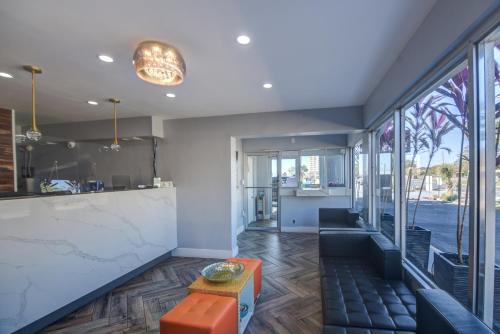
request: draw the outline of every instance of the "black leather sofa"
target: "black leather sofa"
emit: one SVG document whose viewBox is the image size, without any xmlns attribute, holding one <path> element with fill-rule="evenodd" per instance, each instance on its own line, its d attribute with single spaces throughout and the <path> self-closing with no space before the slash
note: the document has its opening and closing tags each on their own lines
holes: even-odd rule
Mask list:
<svg viewBox="0 0 500 334">
<path fill-rule="evenodd" d="M 417 291 L 417 298 L 402 280 L 403 269 L 400 250 L 380 233 L 372 231 L 332 230 L 330 231 L 320 231 L 319 247 L 323 316 L 323 330 L 325 334 L 435 334 L 462 333 L 473 334 L 494 333 L 477 318 L 444 291 L 437 289 L 422 289 Z"/>
<path fill-rule="evenodd" d="M 329 208 L 319 208 L 319 226 L 320 230 L 331 229 L 345 228 L 352 229 L 359 229 L 364 227 L 358 223 L 359 219 L 359 214 L 351 209 Z"/>
<path fill-rule="evenodd" d="M 324 231 L 320 234 L 319 247 L 324 333 L 332 334 L 349 333 L 378 333 L 382 334 L 397 333 L 416 333 L 416 303 L 415 296 L 402 280 L 401 255 L 399 249 L 386 238 L 378 232 L 360 231 Z"/>
</svg>

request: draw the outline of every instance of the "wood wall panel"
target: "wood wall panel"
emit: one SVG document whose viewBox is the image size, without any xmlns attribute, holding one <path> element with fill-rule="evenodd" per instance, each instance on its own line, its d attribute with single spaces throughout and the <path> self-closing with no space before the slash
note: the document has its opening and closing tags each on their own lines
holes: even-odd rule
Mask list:
<svg viewBox="0 0 500 334">
<path fill-rule="evenodd" d="M 0 192 L 13 192 L 15 184 L 15 170 L 13 146 L 12 110 L 0 109 Z"/>
</svg>

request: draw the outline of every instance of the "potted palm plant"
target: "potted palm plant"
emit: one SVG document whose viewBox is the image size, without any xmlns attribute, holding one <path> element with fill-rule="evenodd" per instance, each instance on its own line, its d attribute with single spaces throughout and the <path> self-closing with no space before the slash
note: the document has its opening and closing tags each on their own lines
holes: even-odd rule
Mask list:
<svg viewBox="0 0 500 334">
<path fill-rule="evenodd" d="M 436 112 L 447 118 L 454 126 L 460 130 L 460 150 L 458 162 L 457 185 L 457 205 L 456 228 L 456 253 L 450 252 L 434 252 L 434 280 L 438 286 L 452 295 L 464 305 L 468 305 L 468 254 L 463 254 L 463 234 L 467 211 L 469 192 L 469 180 L 468 171 L 464 168 L 468 162 L 468 157 L 464 155 L 464 149 L 465 143 L 469 136 L 468 125 L 467 92 L 468 70 L 469 69 L 465 68 L 443 84 L 437 91 L 445 98 L 445 101 L 431 108 Z M 466 181 L 465 191 L 463 191 L 463 181 L 464 177 Z"/>
<path fill-rule="evenodd" d="M 465 142 L 469 139 L 467 97 L 468 69 L 463 69 L 439 88 L 439 93 L 447 97 L 450 102 L 444 102 L 434 108 L 438 112 L 446 115 L 453 124 L 461 130 L 461 139 L 460 154 L 458 164 L 457 200 L 456 231 L 456 253 L 448 252 L 436 253 L 434 257 L 434 278 L 439 287 L 448 292 L 463 304 L 468 306 L 469 294 L 467 281 L 469 268 L 468 263 L 469 256 L 463 252 L 463 235 L 467 212 L 469 196 L 469 175 L 467 167 L 469 160 L 465 152 Z M 494 319 L 500 319 L 500 267 L 495 265 Z M 495 106 L 496 126 L 496 161 L 497 169 L 500 164 L 499 148 L 500 130 L 500 103 L 496 102 Z M 495 61 L 495 87 L 500 87 L 500 65 Z M 465 177 L 465 190 L 462 192 L 462 185 Z M 458 109 L 458 114 L 453 111 Z M 494 48 L 499 49 L 498 45 Z"/>
</svg>

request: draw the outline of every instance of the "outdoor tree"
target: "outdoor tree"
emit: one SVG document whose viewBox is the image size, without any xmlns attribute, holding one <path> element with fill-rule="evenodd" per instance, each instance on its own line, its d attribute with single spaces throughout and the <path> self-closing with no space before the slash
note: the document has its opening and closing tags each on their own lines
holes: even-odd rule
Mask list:
<svg viewBox="0 0 500 334">
<path fill-rule="evenodd" d="M 444 114 L 438 114 L 435 110 L 431 110 L 426 115 L 424 124 L 426 129 L 426 136 L 429 143 L 429 159 L 427 164 L 419 191 L 413 215 L 412 223 L 411 227 L 414 228 L 416 223 L 416 215 L 425 181 L 428 174 L 431 163 L 436 153 L 440 150 L 450 151 L 450 149 L 443 146 L 443 137 L 451 131 L 455 127 L 447 118 Z"/>
<path fill-rule="evenodd" d="M 394 149 L 395 136 L 394 133 L 394 121 L 393 120 L 386 122 L 383 130 L 380 136 L 379 143 L 380 153 L 385 153 L 392 154 Z M 383 205 L 380 211 L 381 216 L 385 215 L 384 214 L 385 208 L 385 204 L 388 200 L 389 193 L 386 191 L 382 191 L 382 196 L 381 200 Z M 391 164 L 391 175 L 393 174 L 392 167 L 392 161 Z"/>
<path fill-rule="evenodd" d="M 409 149 L 411 152 L 411 159 L 408 165 L 409 166 L 408 177 L 406 183 L 406 207 L 408 207 L 411 188 L 411 184 L 413 175 L 416 174 L 416 167 L 415 160 L 418 154 L 424 150 L 429 149 L 429 145 L 425 125 L 425 119 L 427 114 L 431 109 L 429 106 L 437 99 L 431 95 L 426 99 L 424 98 L 418 101 L 408 112 L 406 116 L 406 131 L 407 141 L 409 144 Z"/>
<path fill-rule="evenodd" d="M 411 183 L 414 174 L 417 175 L 418 169 L 415 162 L 417 155 L 425 150 L 429 149 L 429 143 L 425 125 L 425 119 L 431 108 L 429 107 L 436 99 L 433 95 L 419 100 L 408 112 L 406 116 L 406 141 L 408 144 L 408 149 L 411 153 L 411 159 L 409 164 L 408 177 L 406 184 L 406 205 L 407 209 L 410 199 Z M 417 205 L 415 208 L 414 217 L 418 206 L 418 201 L 420 201 L 420 194 L 417 201 Z M 412 222 L 411 228 L 415 228 L 415 221 Z M 423 192 L 421 188 L 419 193 Z"/>
<path fill-rule="evenodd" d="M 453 180 L 454 170 L 452 166 L 449 165 L 445 165 L 441 167 L 439 172 L 441 176 L 445 182 L 447 189 L 448 194 L 452 194 L 453 186 Z"/>
<path fill-rule="evenodd" d="M 496 167 L 500 166 L 500 145 L 499 147 L 500 139 L 500 64 L 495 60 L 495 66 L 494 71 L 495 79 L 494 83 L 495 89 L 495 111 L 496 133 Z M 500 52 L 500 45 L 496 45 L 494 51 Z"/>
<path fill-rule="evenodd" d="M 434 111 L 439 113 L 447 118 L 454 126 L 460 130 L 461 139 L 460 140 L 460 148 L 458 172 L 458 179 L 457 190 L 458 194 L 457 213 L 457 223 L 456 236 L 458 263 L 464 264 L 462 253 L 462 241 L 464 224 L 468 202 L 469 182 L 468 172 L 465 176 L 463 172 L 464 161 L 467 162 L 468 160 L 464 155 L 464 148 L 465 140 L 469 138 L 467 98 L 468 72 L 468 68 L 464 68 L 445 82 L 436 91 L 443 96 L 443 101 L 437 105 L 430 106 Z M 466 179 L 466 183 L 464 199 L 462 209 L 462 180 L 464 176 Z"/>
</svg>

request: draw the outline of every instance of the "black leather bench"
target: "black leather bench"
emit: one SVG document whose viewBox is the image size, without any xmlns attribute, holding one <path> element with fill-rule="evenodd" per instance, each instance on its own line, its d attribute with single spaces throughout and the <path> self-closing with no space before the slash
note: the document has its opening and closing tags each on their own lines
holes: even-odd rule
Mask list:
<svg viewBox="0 0 500 334">
<path fill-rule="evenodd" d="M 324 333 L 345 333 L 354 334 L 375 333 L 379 334 L 398 333 L 416 333 L 416 303 L 415 296 L 402 280 L 402 274 L 401 255 L 399 249 L 386 238 L 378 232 L 360 231 L 321 231 L 320 236 L 320 265 L 323 313 Z"/>
<path fill-rule="evenodd" d="M 412 333 L 425 334 L 492 334 L 495 333 L 446 292 L 439 289 L 420 289 L 415 296 L 402 280 L 403 271 L 400 250 L 384 236 L 377 232 L 369 231 L 338 230 L 334 231 L 320 231 L 319 246 L 324 334 L 408 334 Z"/>
<path fill-rule="evenodd" d="M 328 229 L 347 228 L 351 229 L 355 229 L 364 228 L 358 222 L 359 218 L 359 214 L 349 209 L 331 208 L 319 208 L 319 226 L 320 230 Z"/>
</svg>

